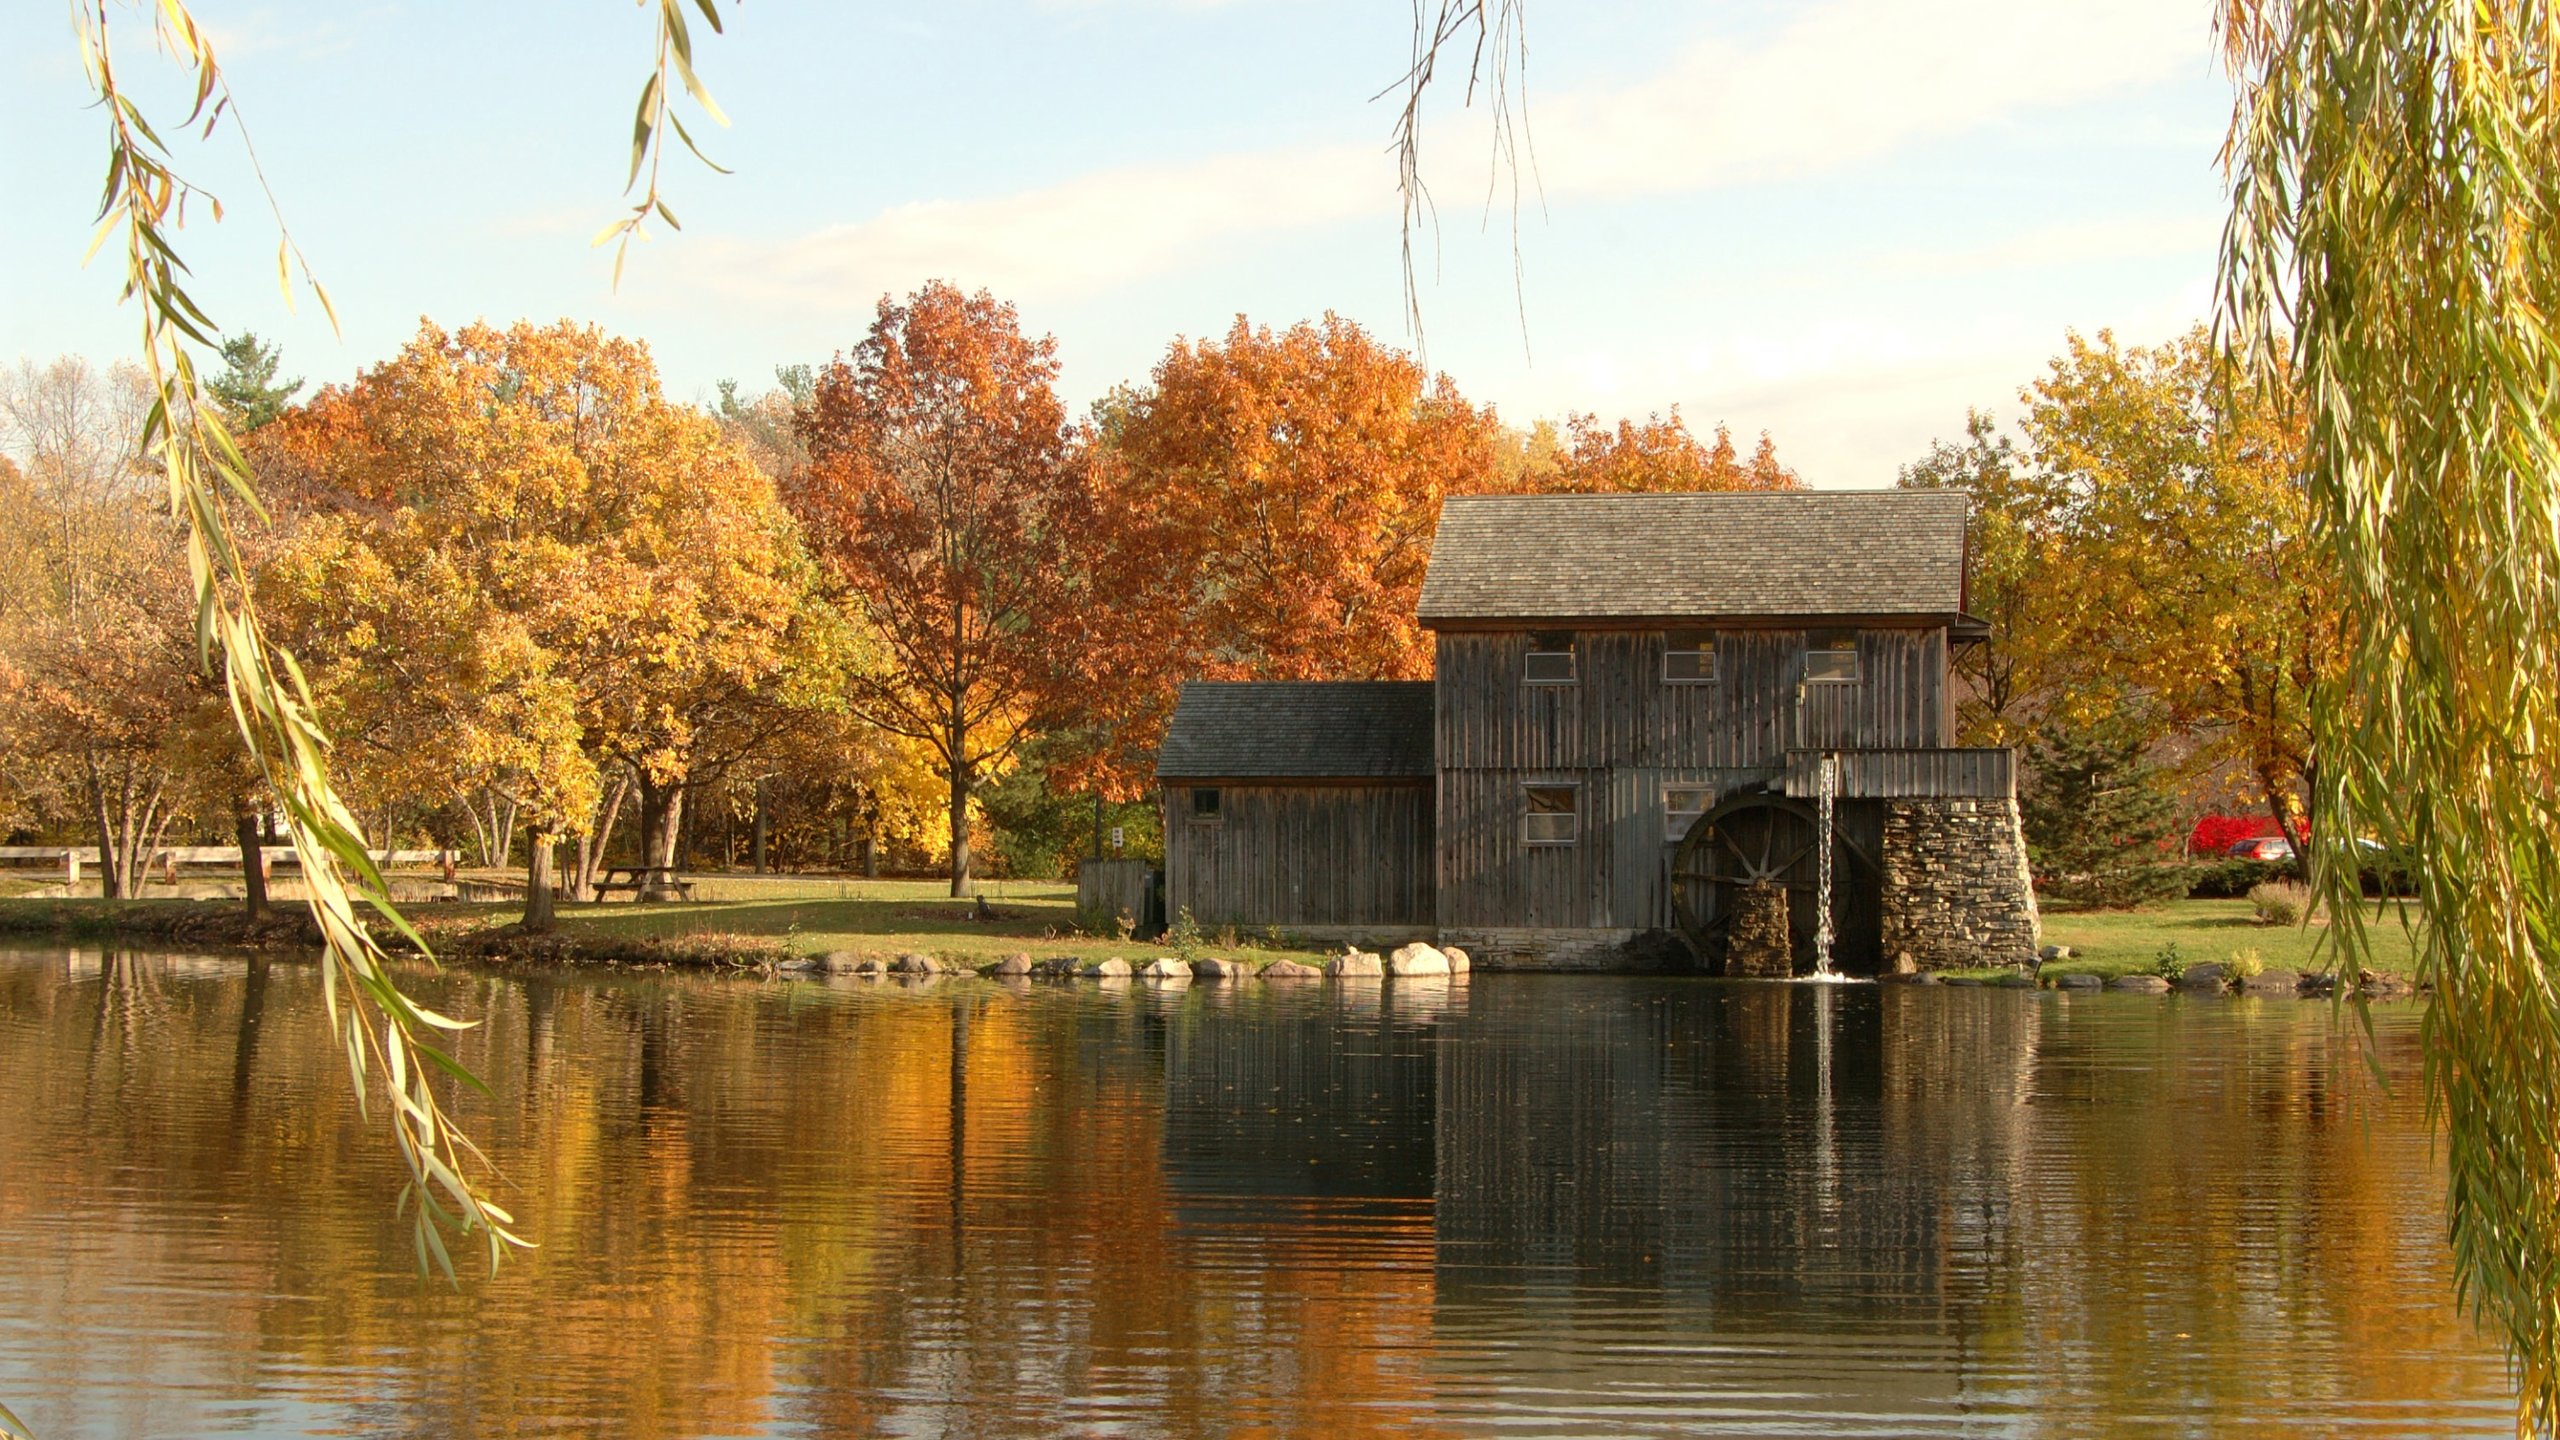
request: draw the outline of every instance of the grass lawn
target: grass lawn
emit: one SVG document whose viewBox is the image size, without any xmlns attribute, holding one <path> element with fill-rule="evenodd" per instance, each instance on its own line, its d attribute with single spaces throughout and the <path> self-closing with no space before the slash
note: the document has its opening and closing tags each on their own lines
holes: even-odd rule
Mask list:
<svg viewBox="0 0 2560 1440">
<path fill-rule="evenodd" d="M 558 917 L 563 931 L 629 938 L 670 938 L 722 934 L 781 937 L 799 954 L 844 950 L 890 957 L 913 952 L 975 964 L 1013 953 L 1128 959 L 1136 963 L 1175 952 L 1167 944 L 1085 936 L 1074 930 L 1074 888 L 1069 883 L 985 880 L 978 887 L 995 918 L 978 920 L 974 901 L 950 898 L 946 881 L 696 875 L 694 902 L 644 905 L 620 899 L 589 905 L 561 904 Z M 424 916 L 456 920 L 484 916 L 490 925 L 512 923 L 521 913 L 518 904 L 418 906 Z M 1208 951 L 1227 957 L 1252 945 L 1257 958 L 1314 958 L 1317 952 L 1213 934 L 1206 937 Z"/>
<path fill-rule="evenodd" d="M 2287 968 L 2307 972 L 2328 968 L 2333 961 L 2325 924 L 2280 927 L 2259 925 L 2247 900 L 2187 900 L 2149 909 L 2113 912 L 2048 910 L 2043 917 L 2044 942 L 2071 947 L 2074 958 L 2047 963 L 2042 970 L 2047 977 L 2078 971 L 2109 977 L 2148 970 L 2166 947 L 2174 944 L 2182 962 L 2223 961 L 2244 950 L 2255 950 L 2267 968 Z M 2376 968 L 2407 973 L 2414 965 L 2414 945 L 2392 910 L 2369 928 L 2376 942 Z"/>
</svg>

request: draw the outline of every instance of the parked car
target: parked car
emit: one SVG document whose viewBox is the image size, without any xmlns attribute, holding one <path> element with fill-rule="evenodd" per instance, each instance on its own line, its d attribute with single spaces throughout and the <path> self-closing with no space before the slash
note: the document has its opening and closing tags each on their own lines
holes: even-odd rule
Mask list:
<svg viewBox="0 0 2560 1440">
<path fill-rule="evenodd" d="M 2294 852 L 2290 841 L 2280 836 L 2261 836 L 2234 842 L 2226 852 L 2228 858 L 2274 863 L 2293 860 Z"/>
</svg>

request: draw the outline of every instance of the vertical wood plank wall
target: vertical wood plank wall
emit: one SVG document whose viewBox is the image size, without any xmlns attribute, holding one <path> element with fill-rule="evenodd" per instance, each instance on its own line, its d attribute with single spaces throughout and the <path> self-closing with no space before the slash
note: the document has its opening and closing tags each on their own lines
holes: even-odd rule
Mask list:
<svg viewBox="0 0 2560 1440">
<path fill-rule="evenodd" d="M 1187 906 L 1200 926 L 1427 926 L 1433 922 L 1434 856 L 1433 791 L 1428 782 L 1397 784 L 1219 784 L 1221 818 L 1211 823 L 1190 820 L 1192 784 L 1176 782 L 1164 786 L 1167 914 Z"/>
<path fill-rule="evenodd" d="M 1662 793 L 1667 785 L 1704 785 L 1719 797 L 1781 778 L 1790 748 L 1919 749 L 1948 745 L 1947 634 L 1943 628 L 1861 630 L 1859 680 L 1799 686 L 1808 634 L 1800 630 L 1729 630 L 1715 635 L 1716 681 L 1706 685 L 1664 681 L 1665 631 L 1585 631 L 1577 634 L 1577 684 L 1525 685 L 1521 679 L 1529 633 L 1449 631 L 1437 637 L 1436 739 L 1439 773 L 1437 923 L 1443 926 L 1639 929 L 1672 925 Z M 1572 846 L 1531 846 L 1520 837 L 1525 784 L 1568 783 L 1580 787 L 1580 839 Z"/>
</svg>

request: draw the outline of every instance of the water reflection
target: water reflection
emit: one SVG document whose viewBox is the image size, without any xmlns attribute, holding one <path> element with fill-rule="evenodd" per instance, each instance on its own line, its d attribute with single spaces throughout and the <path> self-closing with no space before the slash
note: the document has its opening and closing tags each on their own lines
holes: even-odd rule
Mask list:
<svg viewBox="0 0 2560 1440">
<path fill-rule="evenodd" d="M 445 1006 L 488 1017 L 461 1047 L 496 1092 L 463 1108 L 523 1199 L 539 1251 L 458 1293 L 418 1283 L 389 1205 L 397 1164 L 353 1114 L 310 966 L 298 962 L 0 952 L 0 1312 L 0 1395 L 45 1434 L 1042 1435 L 1677 1434 L 2502 1433 L 2504 1383 L 2493 1353 L 2448 1306 L 2439 1177 L 2409 1095 L 2374 1096 L 2317 1005 L 1512 976 L 1383 986 L 778 983 L 624 974 L 445 974 L 422 983 Z M 2387 1070 L 2413 1075 L 2414 1017 L 2388 1013 L 2378 1028 Z"/>
</svg>

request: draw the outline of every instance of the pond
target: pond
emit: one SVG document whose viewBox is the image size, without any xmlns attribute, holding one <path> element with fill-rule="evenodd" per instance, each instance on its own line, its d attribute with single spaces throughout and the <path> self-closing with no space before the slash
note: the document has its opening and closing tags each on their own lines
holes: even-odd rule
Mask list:
<svg viewBox="0 0 2560 1440">
<path fill-rule="evenodd" d="M 2495 1347 L 2451 1306 L 2440 1171 L 2415 1095 L 2416 1013 L 2376 1014 L 2384 1094 L 2322 1002 L 1484 975 L 1468 983 L 1141 985 L 772 981 L 687 974 L 450 972 L 418 982 L 442 1007 L 487 1019 L 460 1047 L 496 1093 L 462 1108 L 540 1249 L 454 1288 L 416 1277 L 387 1139 L 356 1116 L 308 961 L 0 950 L 0 1397 L 45 1439 L 197 1435 L 965 1436 L 2510 1434 L 2509 1385 Z"/>
</svg>

